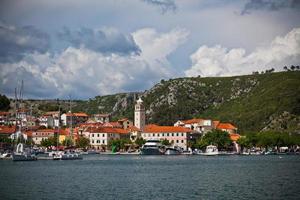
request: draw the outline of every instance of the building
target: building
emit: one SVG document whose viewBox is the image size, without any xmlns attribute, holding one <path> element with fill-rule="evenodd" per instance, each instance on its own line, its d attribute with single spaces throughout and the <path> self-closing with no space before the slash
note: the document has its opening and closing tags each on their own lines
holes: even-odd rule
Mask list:
<svg viewBox="0 0 300 200">
<path fill-rule="evenodd" d="M 133 126 L 133 122 L 128 119 L 129 118 L 124 118 L 119 120 L 118 119 L 118 123 L 123 127 L 121 128 L 126 129 L 132 126 Z"/>
<path fill-rule="evenodd" d="M 213 125 L 213 121 L 210 119 L 190 119 L 188 120 L 180 120 L 175 123 L 174 126 L 179 126 L 187 128 L 195 132 L 202 133 L 200 134 L 205 134 L 210 131 L 214 128 Z"/>
<path fill-rule="evenodd" d="M 11 115 L 9 112 L 0 112 L 0 125 L 2 125 L 9 124 L 9 120 Z"/>
<path fill-rule="evenodd" d="M 55 130 L 53 129 L 38 129 L 40 130 L 33 131 L 31 136 L 32 138 L 32 142 L 33 140 L 34 144 L 40 145 L 42 141 L 43 140 L 48 139 L 50 137 L 54 137 L 55 133 Z"/>
<path fill-rule="evenodd" d="M 129 131 L 122 129 L 118 128 L 104 127 L 99 127 L 97 128 L 91 127 L 83 134 L 85 135 L 89 135 L 90 142 L 90 146 L 95 149 L 100 149 L 105 151 L 106 150 L 108 146 L 110 141 L 113 140 L 124 138 L 129 138 L 130 136 Z"/>
<path fill-rule="evenodd" d="M 218 129 L 229 133 L 230 134 L 236 134 L 237 132 L 237 127 L 236 127 L 230 123 L 218 123 L 216 127 L 216 129 Z"/>
<path fill-rule="evenodd" d="M 136 103 L 135 106 L 134 122 L 134 126 L 135 126 L 142 131 L 144 130 L 145 124 L 145 110 L 142 99 L 140 98 L 139 98 Z"/>
<path fill-rule="evenodd" d="M 184 127 L 176 126 L 178 127 L 170 126 L 160 126 L 152 124 L 153 125 L 149 125 L 145 126 L 144 130 L 142 133 L 142 137 L 146 140 L 153 140 L 151 139 L 160 140 L 168 140 L 171 145 L 174 146 L 181 147 L 182 149 L 187 150 L 188 148 L 188 144 L 189 136 L 192 131 L 189 129 Z"/>
<path fill-rule="evenodd" d="M 88 116 L 87 114 L 82 112 L 78 113 L 73 113 L 67 112 L 69 113 L 65 113 L 61 115 L 61 120 L 63 125 L 66 126 L 75 126 L 79 124 L 84 123 L 88 120 Z"/>
<path fill-rule="evenodd" d="M 95 121 L 95 122 L 99 122 L 104 123 L 110 122 L 110 114 L 95 114 L 94 113 L 93 118 Z"/>
</svg>

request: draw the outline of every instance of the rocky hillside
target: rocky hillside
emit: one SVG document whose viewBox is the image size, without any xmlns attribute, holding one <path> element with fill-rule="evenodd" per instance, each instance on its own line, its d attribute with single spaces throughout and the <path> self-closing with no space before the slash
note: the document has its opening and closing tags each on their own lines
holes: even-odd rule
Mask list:
<svg viewBox="0 0 300 200">
<path fill-rule="evenodd" d="M 103 96 L 97 96 L 86 101 L 77 101 L 73 103 L 73 111 L 85 111 L 90 114 L 97 113 L 111 113 L 114 119 L 125 117 L 133 119 L 133 115 L 134 103 L 137 97 L 141 96 L 145 102 L 147 118 L 147 123 L 153 123 L 170 125 L 179 119 L 187 119 L 195 117 L 211 118 L 233 123 L 237 125 L 241 132 L 265 130 L 274 130 L 300 132 L 300 71 L 291 71 L 287 72 L 270 73 L 231 77 L 199 78 L 201 77 L 171 79 L 167 81 L 163 80 L 152 88 L 142 93 L 125 93 Z M 67 110 L 67 102 L 65 102 L 64 110 Z M 44 110 L 40 103 L 40 108 L 39 112 Z M 48 106 L 52 104 L 48 102 Z"/>
</svg>

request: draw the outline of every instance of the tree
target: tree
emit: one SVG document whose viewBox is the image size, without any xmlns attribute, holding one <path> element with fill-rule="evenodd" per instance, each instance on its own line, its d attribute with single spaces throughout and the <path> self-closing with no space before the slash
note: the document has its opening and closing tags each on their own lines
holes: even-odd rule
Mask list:
<svg viewBox="0 0 300 200">
<path fill-rule="evenodd" d="M 228 133 L 224 131 L 214 129 L 203 136 L 199 142 L 197 142 L 200 148 L 201 147 L 206 146 L 210 144 L 215 145 L 220 149 L 226 149 L 230 146 L 232 142 L 230 138 Z"/>
<path fill-rule="evenodd" d="M 87 148 L 90 144 L 90 140 L 88 138 L 81 136 L 80 136 L 77 141 L 76 146 L 80 148 Z"/>
<path fill-rule="evenodd" d="M 132 143 L 130 139 L 124 138 L 125 139 L 121 139 L 111 140 L 109 141 L 108 145 L 110 148 L 116 150 L 114 151 L 126 150 L 127 145 L 131 145 Z"/>
<path fill-rule="evenodd" d="M 165 146 L 170 146 L 172 144 L 168 141 L 170 140 L 165 139 L 161 141 L 161 144 Z"/>
<path fill-rule="evenodd" d="M 5 95 L 1 95 L 0 93 L 0 110 L 6 111 L 9 110 L 10 106 L 10 101 Z"/>
<path fill-rule="evenodd" d="M 53 136 L 55 137 L 50 137 L 47 139 L 42 139 L 41 144 L 41 146 L 48 147 L 53 146 L 57 146 L 57 141 L 58 143 L 57 138 L 57 136 Z"/>
<path fill-rule="evenodd" d="M 135 141 L 135 144 L 139 146 L 140 147 L 141 147 L 146 143 L 146 139 L 145 141 L 144 139 L 140 137 L 139 139 L 138 137 Z"/>
<path fill-rule="evenodd" d="M 288 71 L 288 67 L 286 66 L 285 65 L 283 69 L 286 71 Z"/>
<path fill-rule="evenodd" d="M 73 145 L 73 142 L 71 138 L 67 137 L 62 143 L 63 145 L 69 147 Z"/>
<path fill-rule="evenodd" d="M 295 70 L 295 66 L 293 65 L 292 64 L 290 68 L 293 72 Z"/>
<path fill-rule="evenodd" d="M 247 149 L 251 148 L 251 143 L 249 139 L 250 138 L 245 137 L 247 136 L 244 136 L 240 137 L 237 141 L 237 142 L 241 147 L 241 151 L 245 150 L 243 149 L 245 148 L 249 148 Z"/>
</svg>

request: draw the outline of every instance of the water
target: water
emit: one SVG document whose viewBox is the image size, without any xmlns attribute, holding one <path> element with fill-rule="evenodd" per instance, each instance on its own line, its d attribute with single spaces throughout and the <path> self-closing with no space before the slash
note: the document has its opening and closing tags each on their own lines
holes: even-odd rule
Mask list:
<svg viewBox="0 0 300 200">
<path fill-rule="evenodd" d="M 94 199 L 179 199 L 300 199 L 300 156 L 220 156 L 216 157 L 188 156 L 116 156 L 93 155 L 84 157 L 84 160 L 64 161 L 40 160 L 36 162 L 14 162 L 7 160 L 0 160 L 0 199 L 71 199 L 75 200 Z"/>
</svg>

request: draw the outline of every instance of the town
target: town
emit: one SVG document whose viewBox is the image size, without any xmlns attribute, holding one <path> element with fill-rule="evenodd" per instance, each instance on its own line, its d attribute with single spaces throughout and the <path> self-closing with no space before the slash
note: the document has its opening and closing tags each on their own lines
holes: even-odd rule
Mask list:
<svg viewBox="0 0 300 200">
<path fill-rule="evenodd" d="M 58 111 L 45 112 L 43 115 L 36 117 L 32 115 L 29 109 L 23 108 L 19 108 L 15 114 L 10 112 L 0 112 L 0 123 L 1 149 L 2 153 L 13 149 L 14 141 L 18 138 L 17 134 L 19 128 L 22 136 L 26 143 L 38 151 L 46 151 L 71 149 L 75 148 L 83 153 L 100 153 L 105 154 L 110 153 L 138 154 L 142 153 L 147 154 L 160 154 L 159 151 L 155 152 L 149 152 L 145 148 L 149 142 L 152 151 L 155 144 L 157 149 L 164 147 L 164 152 L 161 154 L 196 154 L 209 155 L 232 154 L 256 154 L 269 153 L 261 150 L 252 149 L 243 144 L 245 137 L 238 134 L 238 129 L 234 124 L 213 119 L 204 119 L 196 118 L 176 121 L 173 126 L 164 126 L 153 124 L 146 124 L 145 108 L 141 97 L 136 101 L 134 113 L 134 123 L 126 118 L 120 119 L 116 121 L 111 121 L 111 114 L 99 114 L 89 115 L 82 112 L 74 113 L 70 111 L 62 114 Z M 280 146 L 279 151 L 286 152 L 288 148 Z M 297 146 L 294 152 L 299 151 Z M 212 138 L 209 140 L 203 140 L 206 138 Z"/>
</svg>

